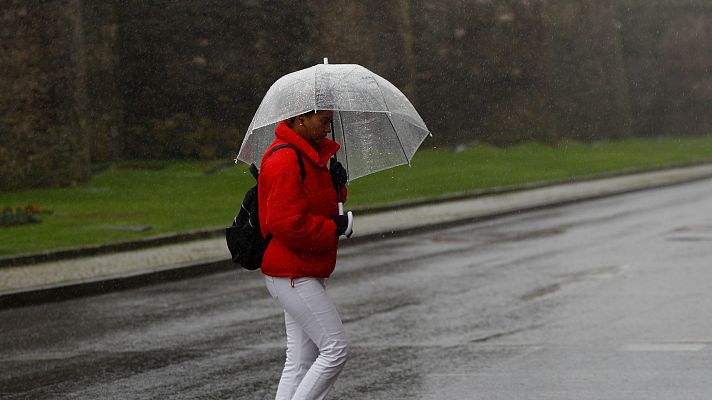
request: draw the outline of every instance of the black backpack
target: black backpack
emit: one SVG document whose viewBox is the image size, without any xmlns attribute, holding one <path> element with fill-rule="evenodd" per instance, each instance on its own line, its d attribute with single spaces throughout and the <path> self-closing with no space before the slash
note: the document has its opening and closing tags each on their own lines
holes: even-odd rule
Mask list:
<svg viewBox="0 0 712 400">
<path fill-rule="evenodd" d="M 258 210 L 258 185 L 256 184 L 247 191 L 242 202 L 240 209 L 231 226 L 226 229 L 226 241 L 234 263 L 239 264 L 244 268 L 250 270 L 255 270 L 260 267 L 264 253 L 272 236 L 270 233 L 266 238 L 262 236 L 259 223 Z M 303 182 L 306 174 L 300 152 L 295 146 L 288 144 L 283 144 L 274 147 L 267 157 L 271 156 L 275 151 L 287 147 L 292 148 L 296 151 Z M 257 182 L 258 177 L 258 171 L 254 163 L 248 168 Z"/>
</svg>

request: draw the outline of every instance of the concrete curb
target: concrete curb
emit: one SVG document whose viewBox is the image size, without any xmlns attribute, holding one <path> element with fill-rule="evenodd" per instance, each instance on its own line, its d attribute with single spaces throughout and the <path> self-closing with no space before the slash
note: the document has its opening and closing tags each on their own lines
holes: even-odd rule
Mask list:
<svg viewBox="0 0 712 400">
<path fill-rule="evenodd" d="M 224 234 L 223 229 L 207 229 L 189 232 L 164 234 L 141 239 L 110 244 L 63 249 L 36 253 L 5 257 L 0 258 L 0 268 L 20 266 L 48 262 L 105 254 L 142 249 L 152 247 L 179 242 L 183 242 L 220 236 Z"/>
<path fill-rule="evenodd" d="M 0 293 L 0 309 L 64 300 L 103 293 L 193 277 L 240 268 L 229 261 L 226 254 L 225 258 L 211 259 L 170 265 L 150 270 L 143 270 L 92 279 L 24 289 L 11 292 Z M 407 235 L 445 227 L 455 226 L 480 221 L 489 220 L 523 212 L 549 208 L 591 200 L 646 190 L 677 185 L 712 178 L 712 172 L 707 169 L 700 173 L 669 178 L 660 182 L 644 182 L 634 187 L 609 189 L 596 194 L 560 199 L 549 199 L 543 203 L 523 205 L 515 208 L 485 213 L 472 217 L 445 219 L 435 223 L 424 222 L 366 234 L 342 242 L 341 246 L 350 246 L 378 239 Z M 383 208 L 369 212 L 386 214 L 437 205 L 450 202 L 454 204 L 457 200 L 488 196 L 496 198 L 500 195 L 525 189 L 495 191 L 451 197 L 447 199 L 441 198 L 432 199 L 384 210 Z M 531 185 L 527 189 L 533 190 L 557 185 L 554 183 L 546 183 L 542 185 Z M 615 177 L 629 174 L 616 174 Z M 571 184 L 576 182 L 568 181 L 565 184 Z M 222 228 L 218 232 L 222 234 Z"/>
<path fill-rule="evenodd" d="M 190 278 L 233 269 L 239 268 L 229 260 L 222 259 L 202 262 L 198 264 L 192 264 L 176 265 L 166 268 L 110 277 L 102 277 L 97 279 L 71 283 L 45 286 L 12 292 L 0 293 L 0 310 L 66 300 L 145 286 Z"/>
</svg>

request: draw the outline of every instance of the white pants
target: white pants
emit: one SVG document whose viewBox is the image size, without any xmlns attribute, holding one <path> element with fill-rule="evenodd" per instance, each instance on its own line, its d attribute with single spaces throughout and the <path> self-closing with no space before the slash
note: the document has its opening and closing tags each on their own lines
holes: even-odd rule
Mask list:
<svg viewBox="0 0 712 400">
<path fill-rule="evenodd" d="M 266 285 L 271 295 L 280 303 L 284 310 L 287 339 L 286 361 L 277 391 L 276 400 L 289 400 L 324 399 L 333 386 L 347 359 L 348 343 L 344 326 L 333 303 L 326 293 L 324 279 L 302 278 L 292 280 L 288 278 L 278 278 L 265 276 Z"/>
</svg>

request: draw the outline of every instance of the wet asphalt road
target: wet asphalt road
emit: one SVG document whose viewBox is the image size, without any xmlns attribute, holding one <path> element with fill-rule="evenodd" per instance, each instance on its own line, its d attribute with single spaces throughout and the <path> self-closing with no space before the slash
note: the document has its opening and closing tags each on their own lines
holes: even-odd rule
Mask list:
<svg viewBox="0 0 712 400">
<path fill-rule="evenodd" d="M 331 399 L 712 399 L 712 186 L 710 180 L 658 190 L 641 192 L 421 234 L 342 248 L 334 277 L 327 284 L 346 324 L 352 345 L 351 356 Z M 0 399 L 272 399 L 283 363 L 284 339 L 281 311 L 267 294 L 258 272 L 236 271 L 69 301 L 0 311 Z"/>
</svg>

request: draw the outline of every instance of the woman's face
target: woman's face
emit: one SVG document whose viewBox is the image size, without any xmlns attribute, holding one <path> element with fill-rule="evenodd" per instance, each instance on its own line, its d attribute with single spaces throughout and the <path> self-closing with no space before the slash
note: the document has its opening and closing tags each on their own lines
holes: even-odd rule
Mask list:
<svg viewBox="0 0 712 400">
<path fill-rule="evenodd" d="M 331 132 L 331 128 L 333 117 L 333 111 L 327 110 L 323 110 L 315 113 L 308 113 L 297 118 L 295 130 L 298 133 L 317 150 L 320 150 L 322 144 L 325 137 Z"/>
</svg>

